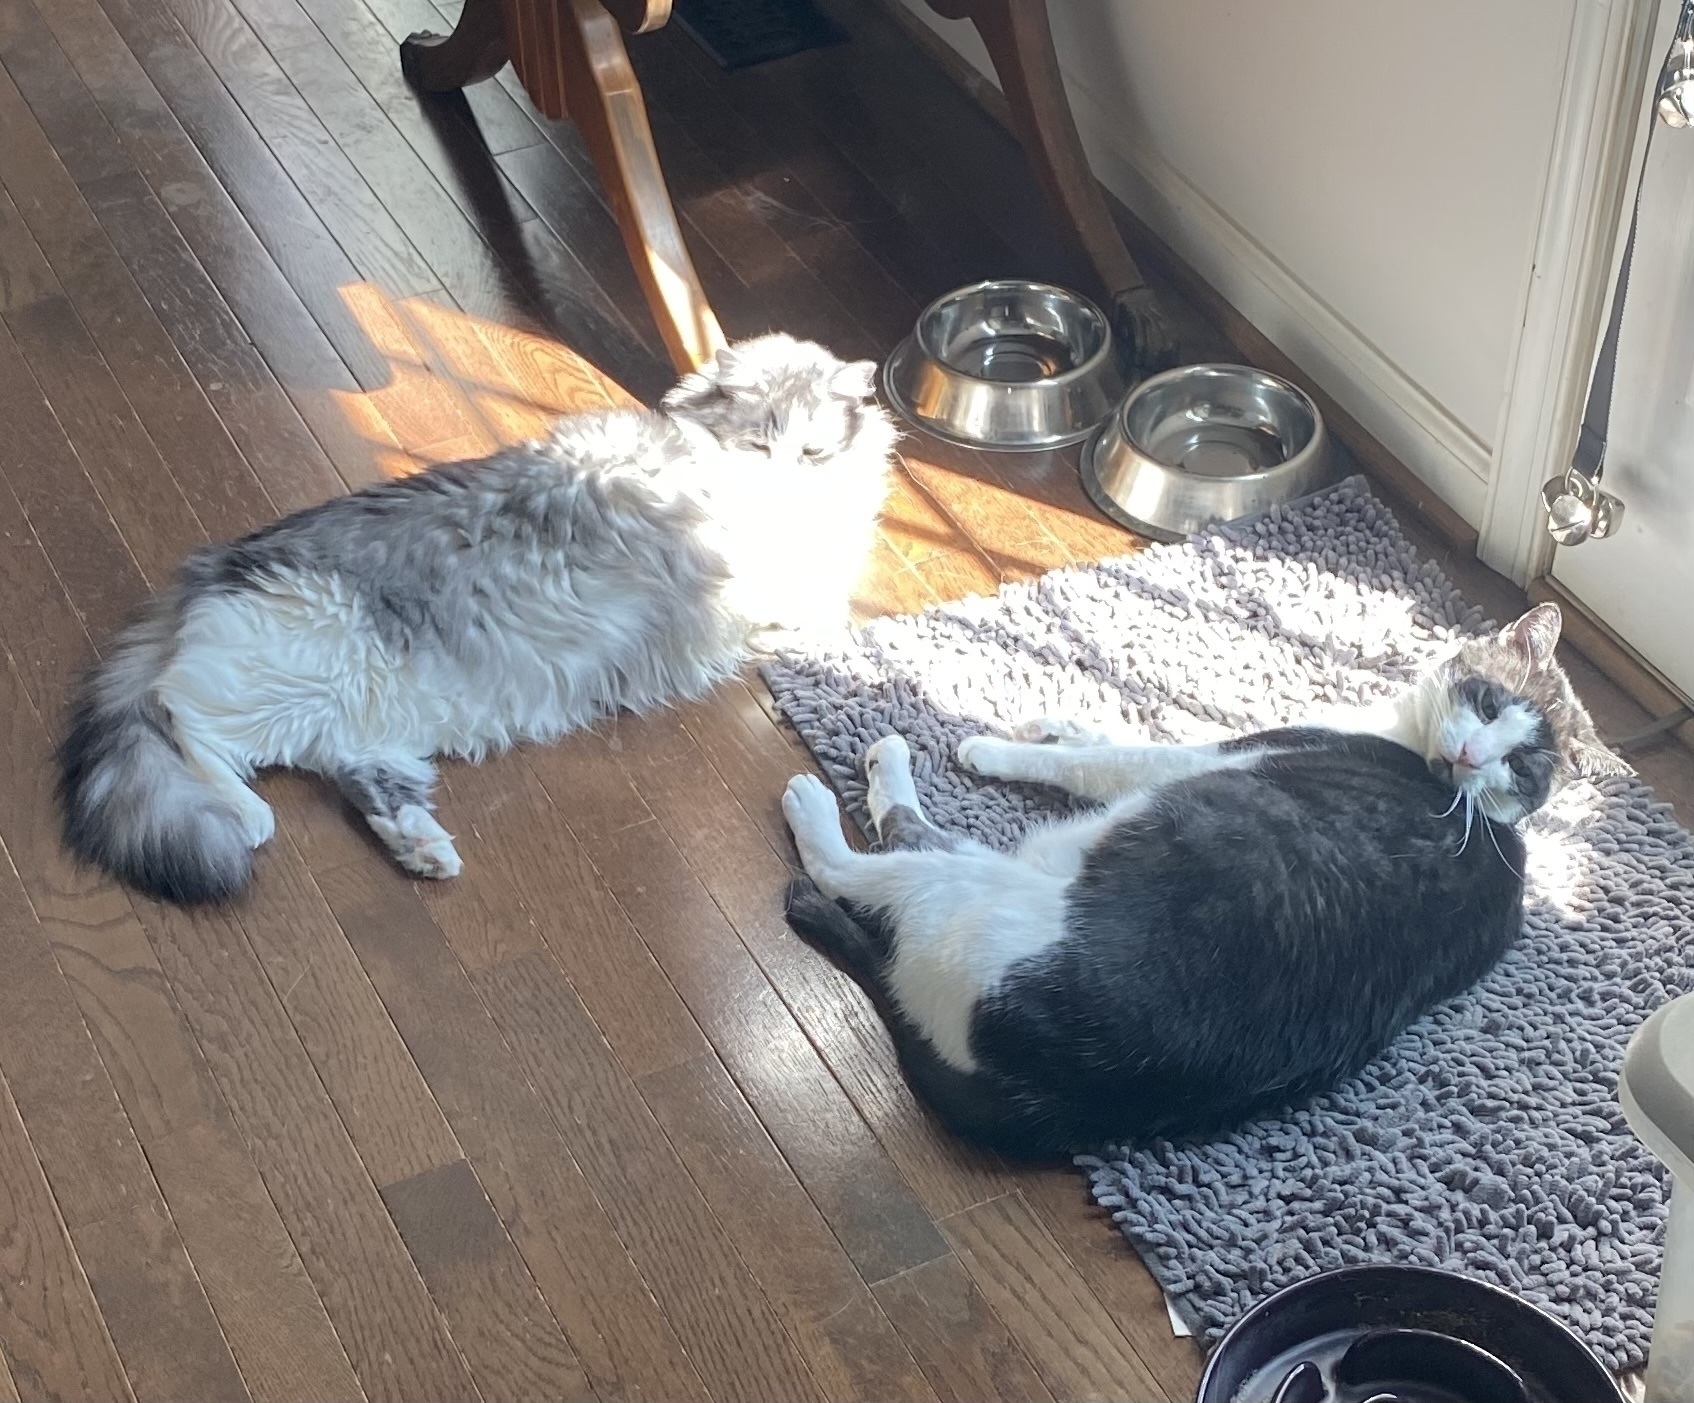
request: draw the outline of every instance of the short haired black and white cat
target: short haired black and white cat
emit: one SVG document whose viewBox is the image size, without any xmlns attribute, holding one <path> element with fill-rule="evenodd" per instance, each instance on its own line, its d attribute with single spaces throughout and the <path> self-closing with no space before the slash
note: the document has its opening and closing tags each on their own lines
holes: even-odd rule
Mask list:
<svg viewBox="0 0 1694 1403">
<path fill-rule="evenodd" d="M 733 346 L 671 390 L 659 408 L 610 409 L 562 418 L 548 439 L 378 485 L 300 512 L 238 541 L 201 549 L 107 648 L 76 698 L 58 761 L 66 840 L 77 856 L 152 894 L 180 901 L 219 900 L 239 892 L 275 820 L 247 781 L 264 766 L 295 766 L 331 777 L 405 868 L 424 877 L 453 877 L 461 868 L 452 840 L 430 813 L 435 755 L 475 758 L 517 742 L 548 740 L 614 711 L 696 696 L 731 673 L 770 632 L 846 623 L 850 597 L 873 543 L 896 435 L 888 415 L 872 403 L 873 363 L 844 363 L 820 346 L 773 334 Z"/>
<path fill-rule="evenodd" d="M 1113 1142 L 1217 1133 L 1320 1092 L 1363 1066 L 1419 1015 L 1479 979 L 1505 952 L 1521 930 L 1525 847 L 1515 827 L 1568 779 L 1629 772 L 1601 743 L 1554 655 L 1562 619 L 1543 604 L 1496 636 L 1468 641 L 1388 706 L 1206 745 L 1118 746 L 1063 720 L 1026 723 L 1013 742 L 979 735 L 960 744 L 960 764 L 986 777 L 1054 785 L 1106 807 L 1038 830 L 1012 855 L 939 831 L 921 814 L 904 740 L 886 736 L 868 752 L 869 806 L 884 851 L 861 855 L 844 842 L 835 797 L 810 774 L 792 779 L 782 801 L 806 874 L 789 889 L 789 923 L 845 966 L 879 1005 L 914 1089 L 956 1133 L 1017 1156 L 1083 1151 Z"/>
</svg>

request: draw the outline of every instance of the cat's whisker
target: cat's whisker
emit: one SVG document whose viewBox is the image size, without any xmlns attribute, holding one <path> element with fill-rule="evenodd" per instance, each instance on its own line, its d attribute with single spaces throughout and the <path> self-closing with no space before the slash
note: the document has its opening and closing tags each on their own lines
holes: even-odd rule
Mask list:
<svg viewBox="0 0 1694 1403">
<path fill-rule="evenodd" d="M 1465 801 L 1465 827 L 1461 842 L 1454 854 L 1455 857 L 1462 856 L 1468 847 L 1475 816 L 1475 805 L 1473 796 L 1469 790 L 1463 790 L 1459 792 Z"/>
<path fill-rule="evenodd" d="M 1432 816 L 1443 819 L 1452 815 L 1458 807 L 1464 796 L 1464 791 L 1458 788 L 1455 792 L 1453 801 L 1447 809 Z"/>
<path fill-rule="evenodd" d="M 1493 831 L 1493 826 L 1485 818 L 1484 825 L 1490 840 L 1502 862 L 1521 882 L 1524 878 L 1524 874 L 1518 871 L 1505 856 L 1496 836 Z"/>
</svg>

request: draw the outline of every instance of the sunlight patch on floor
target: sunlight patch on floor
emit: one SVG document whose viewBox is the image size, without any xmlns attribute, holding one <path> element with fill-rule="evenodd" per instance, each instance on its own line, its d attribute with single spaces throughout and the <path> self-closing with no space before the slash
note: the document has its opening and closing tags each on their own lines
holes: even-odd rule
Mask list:
<svg viewBox="0 0 1694 1403">
<path fill-rule="evenodd" d="M 341 287 L 341 297 L 366 337 L 387 363 L 388 379 L 382 386 L 357 393 L 330 391 L 347 423 L 372 446 L 372 463 L 383 477 L 405 476 L 437 463 L 483 456 L 501 447 L 544 435 L 559 415 L 637 403 L 633 396 L 569 347 L 531 331 L 468 315 L 431 294 L 395 299 L 373 283 L 365 282 Z"/>
</svg>

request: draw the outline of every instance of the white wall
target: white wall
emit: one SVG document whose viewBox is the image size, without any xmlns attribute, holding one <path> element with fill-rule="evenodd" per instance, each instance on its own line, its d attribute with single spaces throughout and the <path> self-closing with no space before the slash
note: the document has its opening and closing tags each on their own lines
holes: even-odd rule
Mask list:
<svg viewBox="0 0 1694 1403">
<path fill-rule="evenodd" d="M 1258 0 L 1049 0 L 1048 7 L 1077 122 L 1099 178 L 1474 526 L 1484 515 L 1489 468 L 1524 311 L 1575 9 L 1601 0 Z M 919 0 L 904 2 L 987 74 L 992 67 L 968 23 L 941 21 Z"/>
</svg>

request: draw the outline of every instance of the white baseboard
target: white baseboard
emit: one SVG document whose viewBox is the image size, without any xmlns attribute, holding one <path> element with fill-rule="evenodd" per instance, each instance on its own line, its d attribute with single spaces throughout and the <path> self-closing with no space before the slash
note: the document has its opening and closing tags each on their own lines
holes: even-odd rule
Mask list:
<svg viewBox="0 0 1694 1403">
<path fill-rule="evenodd" d="M 1073 113 L 1096 175 L 1221 295 L 1343 407 L 1365 429 L 1473 527 L 1482 522 L 1488 499 L 1491 450 L 1377 347 L 1342 318 L 1158 155 L 1127 143 L 1121 127 L 1087 91 L 1072 82 L 1070 91 Z"/>
</svg>

